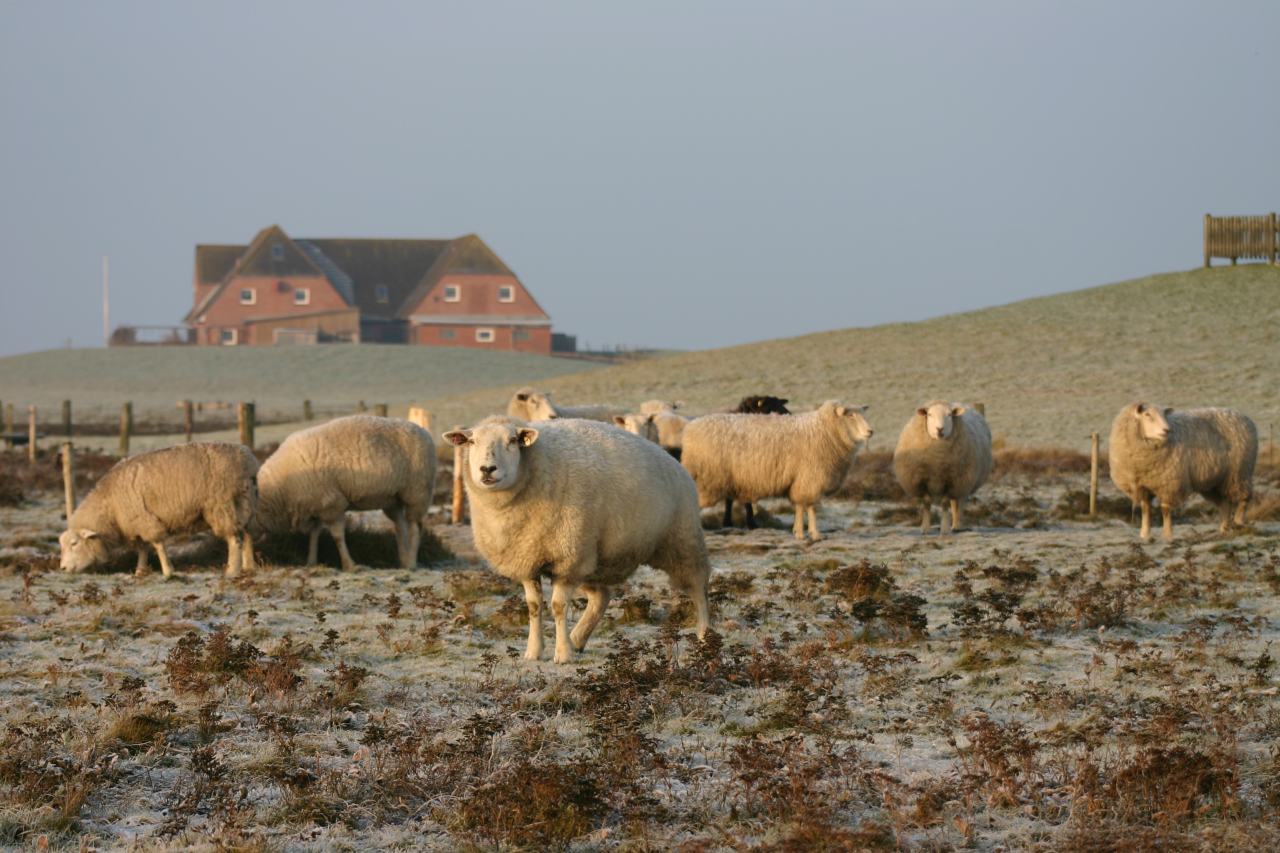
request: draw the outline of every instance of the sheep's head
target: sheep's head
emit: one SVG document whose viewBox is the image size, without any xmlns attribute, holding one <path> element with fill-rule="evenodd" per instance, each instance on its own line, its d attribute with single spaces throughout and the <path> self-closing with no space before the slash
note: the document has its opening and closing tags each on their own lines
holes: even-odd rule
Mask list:
<svg viewBox="0 0 1280 853">
<path fill-rule="evenodd" d="M 534 444 L 539 434 L 538 430 L 517 421 L 503 419 L 482 422 L 472 429 L 453 430 L 445 433 L 444 438 L 457 446 L 466 446 L 468 471 L 473 488 L 486 491 L 499 491 L 513 488 L 518 480 L 522 450 Z"/>
<path fill-rule="evenodd" d="M 869 406 L 850 406 L 834 400 L 825 402 L 818 410 L 830 417 L 836 418 L 844 433 L 852 443 L 857 444 L 869 441 L 874 432 L 865 416 Z"/>
<path fill-rule="evenodd" d="M 1167 418 L 1172 412 L 1173 408 L 1154 406 L 1141 401 L 1133 405 L 1133 415 L 1137 419 L 1140 433 L 1144 439 L 1158 444 L 1162 443 L 1167 439 L 1170 428 Z"/>
<path fill-rule="evenodd" d="M 550 392 L 536 392 L 529 395 L 526 402 L 527 420 L 549 420 L 557 418 L 559 414 L 551 400 Z"/>
<path fill-rule="evenodd" d="M 941 402 L 934 402 L 925 407 L 917 408 L 917 415 L 923 416 L 926 421 L 926 433 L 931 439 L 942 440 L 949 440 L 953 434 L 955 418 L 960 416 L 966 409 L 962 406 Z"/>
<path fill-rule="evenodd" d="M 80 572 L 100 562 L 105 562 L 109 555 L 107 545 L 102 535 L 92 530 L 82 528 L 65 530 L 60 537 L 60 568 L 67 572 Z"/>
<path fill-rule="evenodd" d="M 656 414 L 662 412 L 673 412 L 684 405 L 683 401 L 678 401 L 653 399 L 644 402 L 640 405 L 639 414 Z"/>
<path fill-rule="evenodd" d="M 654 422 L 655 414 L 629 414 L 624 416 L 614 416 L 613 421 L 615 425 L 629 432 L 653 442 L 658 442 L 658 430 Z"/>
<path fill-rule="evenodd" d="M 761 414 L 791 414 L 786 407 L 787 399 L 766 395 L 746 396 L 741 400 L 736 410 L 737 413 Z"/>
</svg>

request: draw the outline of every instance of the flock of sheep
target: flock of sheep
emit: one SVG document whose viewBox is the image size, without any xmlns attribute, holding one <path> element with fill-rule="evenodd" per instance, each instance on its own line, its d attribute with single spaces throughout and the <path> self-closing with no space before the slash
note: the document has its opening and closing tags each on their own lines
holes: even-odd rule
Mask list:
<svg viewBox="0 0 1280 853">
<path fill-rule="evenodd" d="M 675 401 L 648 401 L 633 413 L 602 406 L 558 407 L 547 393 L 525 388 L 513 395 L 506 414 L 443 435 L 461 451 L 475 545 L 496 572 L 523 584 L 530 617 L 526 658 L 538 660 L 543 650 L 543 577 L 550 579 L 556 663 L 569 662 L 586 644 L 616 589 L 642 564 L 661 570 L 694 603 L 698 637 L 707 630 L 709 565 L 700 508 L 725 503 L 725 525 L 731 522 L 733 501 L 745 502 L 747 526 L 753 526 L 752 502 L 784 496 L 795 506 L 794 536 L 819 540 L 815 507 L 842 484 L 859 450 L 872 435 L 865 408 L 829 400 L 811 412 L 791 414 L 777 396 L 747 397 L 732 411 L 687 418 Z M 246 448 L 233 444 L 195 443 L 142 454 L 115 465 L 73 513 L 60 540 L 62 569 L 76 572 L 106 559 L 114 548 L 136 548 L 139 574 L 147 572 L 148 549 L 155 548 L 165 577 L 173 571 L 163 543 L 174 536 L 208 529 L 228 544 L 228 577 L 254 565 L 253 537 L 272 532 L 304 532 L 309 535 L 308 566 L 317 561 L 318 536 L 326 528 L 335 540 L 344 570 L 356 567 L 343 539 L 347 510 L 382 510 L 394 524 L 401 566 L 413 568 L 436 477 L 436 450 L 430 433 L 406 421 L 362 415 L 343 418 L 291 434 L 261 466 Z M 1141 537 L 1150 537 L 1150 501 L 1160 500 L 1166 540 L 1172 537 L 1172 511 L 1197 492 L 1220 506 L 1223 531 L 1244 520 L 1258 448 L 1256 428 L 1249 418 L 1228 408 L 1179 411 L 1133 402 L 1115 417 L 1108 448 L 1112 480 L 1142 509 Z M 930 530 L 933 503 L 940 503 L 942 535 L 961 525 L 961 503 L 983 484 L 992 470 L 991 433 L 982 414 L 970 406 L 935 400 L 916 410 L 902 429 L 893 458 L 894 474 L 908 496 L 922 507 L 922 532 Z M 588 605 L 571 633 L 567 626 L 569 601 L 575 590 L 584 593 Z"/>
</svg>

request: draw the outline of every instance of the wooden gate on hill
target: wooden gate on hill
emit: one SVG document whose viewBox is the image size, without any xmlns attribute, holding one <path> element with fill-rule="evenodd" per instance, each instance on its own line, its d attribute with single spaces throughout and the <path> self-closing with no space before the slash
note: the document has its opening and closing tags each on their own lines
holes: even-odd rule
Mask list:
<svg viewBox="0 0 1280 853">
<path fill-rule="evenodd" d="M 1267 215 L 1216 217 L 1206 214 L 1204 224 L 1204 267 L 1209 267 L 1212 258 L 1230 259 L 1233 266 L 1239 260 L 1263 260 L 1275 265 L 1280 254 L 1280 230 L 1277 223 L 1277 214 L 1273 212 Z"/>
</svg>

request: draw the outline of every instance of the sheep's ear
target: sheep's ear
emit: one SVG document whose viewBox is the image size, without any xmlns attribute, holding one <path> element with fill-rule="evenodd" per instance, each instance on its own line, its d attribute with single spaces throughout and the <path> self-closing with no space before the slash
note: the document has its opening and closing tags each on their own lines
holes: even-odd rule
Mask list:
<svg viewBox="0 0 1280 853">
<path fill-rule="evenodd" d="M 956 406 L 952 408 L 951 413 L 953 417 L 957 417 L 962 415 L 966 410 L 964 406 Z"/>
<path fill-rule="evenodd" d="M 838 416 L 843 416 L 847 414 L 850 410 L 842 404 L 840 404 L 835 407 L 835 411 Z"/>
<path fill-rule="evenodd" d="M 626 423 L 625 417 L 615 415 L 612 419 L 614 424 L 620 427 L 625 427 Z"/>
<path fill-rule="evenodd" d="M 784 405 L 790 401 L 786 398 L 778 398 L 778 400 L 777 401 L 779 405 Z"/>
<path fill-rule="evenodd" d="M 1135 411 L 1137 414 L 1141 414 L 1145 412 L 1147 408 L 1147 403 L 1140 401 L 1135 404 Z"/>
<path fill-rule="evenodd" d="M 869 405 L 862 405 L 858 407 L 859 413 L 865 414 L 870 409 Z"/>
<path fill-rule="evenodd" d="M 1174 409 L 1171 407 L 1166 407 L 1163 411 L 1164 416 L 1167 417 L 1173 413 Z"/>
<path fill-rule="evenodd" d="M 532 428 L 522 428 L 517 431 L 517 439 L 521 446 L 528 447 L 535 443 L 539 434 L 539 430 Z"/>
<path fill-rule="evenodd" d="M 928 412 L 925 407 L 921 407 L 916 410 L 916 414 L 922 416 L 927 416 Z"/>
<path fill-rule="evenodd" d="M 528 400 L 530 395 L 526 392 L 521 393 L 517 393 L 515 398 L 519 401 L 523 402 Z"/>
<path fill-rule="evenodd" d="M 471 430 L 452 430 L 443 434 L 443 437 L 448 441 L 457 446 L 465 445 L 471 441 Z"/>
<path fill-rule="evenodd" d="M 683 401 L 673 401 L 673 409 L 678 409 L 683 407 L 687 404 Z"/>
<path fill-rule="evenodd" d="M 91 539 L 99 536 L 98 532 L 89 529 L 81 528 L 77 532 L 80 537 L 84 539 Z"/>
<path fill-rule="evenodd" d="M 652 413 L 646 416 L 646 422 L 652 424 L 655 418 L 655 414 Z"/>
</svg>

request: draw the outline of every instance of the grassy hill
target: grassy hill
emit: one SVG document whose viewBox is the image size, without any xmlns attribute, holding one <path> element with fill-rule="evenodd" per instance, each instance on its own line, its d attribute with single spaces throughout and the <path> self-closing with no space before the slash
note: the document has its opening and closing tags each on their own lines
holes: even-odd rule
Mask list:
<svg viewBox="0 0 1280 853">
<path fill-rule="evenodd" d="M 564 403 L 588 401 L 635 403 L 654 396 L 684 399 L 693 413 L 723 408 L 748 393 L 776 393 L 806 407 L 832 397 L 871 405 L 870 417 L 878 432 L 872 446 L 891 446 L 912 409 L 933 397 L 984 402 L 994 433 L 1012 443 L 1087 447 L 1091 430 L 1106 435 L 1115 412 L 1127 402 L 1141 397 L 1173 406 L 1228 405 L 1239 408 L 1255 419 L 1265 442 L 1271 424 L 1280 425 L 1280 269 L 1250 265 L 1165 274 L 924 321 L 828 332 L 716 350 L 688 353 L 539 382 Z M 449 396 L 431 401 L 444 420 L 463 423 L 504 405 L 508 388 Z"/>
</svg>

